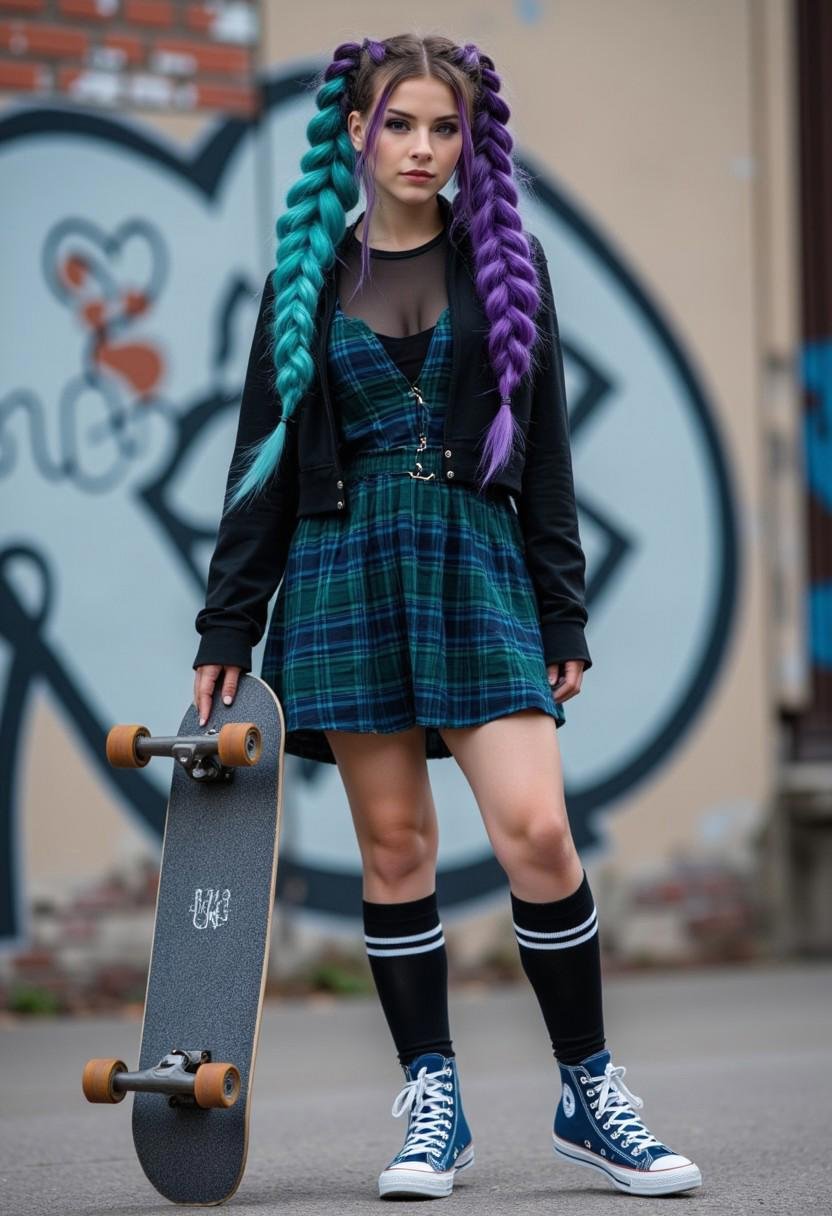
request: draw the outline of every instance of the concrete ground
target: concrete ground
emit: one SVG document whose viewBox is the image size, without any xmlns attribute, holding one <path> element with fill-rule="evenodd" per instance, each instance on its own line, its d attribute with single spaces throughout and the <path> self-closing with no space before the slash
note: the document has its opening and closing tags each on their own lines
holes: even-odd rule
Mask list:
<svg viewBox="0 0 832 1216">
<path fill-rule="evenodd" d="M 646 1101 L 642 1114 L 652 1131 L 700 1165 L 704 1186 L 681 1197 L 643 1199 L 618 1193 L 599 1176 L 555 1159 L 549 1138 L 557 1088 L 552 1057 L 538 1006 L 529 986 L 451 993 L 451 1022 L 465 1108 L 475 1138 L 476 1160 L 444 1203 L 457 1212 L 527 1216 L 654 1210 L 664 1204 L 698 1214 L 827 1212 L 831 1210 L 830 1117 L 832 966 L 802 964 L 608 978 L 605 987 L 606 1031 L 614 1062 L 627 1065 L 626 1084 Z M 406 1119 L 393 1120 L 389 1109 L 403 1081 L 380 1007 L 373 998 L 332 1002 L 281 1002 L 265 1007 L 255 1083 L 248 1166 L 231 1205 L 249 1213 L 361 1214 L 385 1210 L 375 1188 L 378 1173 L 402 1143 Z M 140 1022 L 115 1018 L 14 1023 L 0 1027 L 0 1210 L 20 1216 L 48 1213 L 52 1216 L 135 1216 L 172 1210 L 145 1179 L 132 1150 L 129 1098 L 114 1107 L 90 1106 L 80 1093 L 81 1068 L 90 1056 L 120 1056 L 136 1067 Z M 416 1209 L 419 1201 L 393 1201 L 402 1209 Z"/>
</svg>

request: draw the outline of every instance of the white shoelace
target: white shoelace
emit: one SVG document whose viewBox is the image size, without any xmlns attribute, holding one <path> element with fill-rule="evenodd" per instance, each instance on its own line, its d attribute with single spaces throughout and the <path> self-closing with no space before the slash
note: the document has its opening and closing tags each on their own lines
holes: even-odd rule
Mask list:
<svg viewBox="0 0 832 1216">
<path fill-rule="evenodd" d="M 451 1087 L 438 1078 L 452 1075 L 448 1068 L 430 1074 L 423 1065 L 416 1078 L 407 1082 L 394 1101 L 391 1114 L 397 1118 L 413 1108 L 410 1126 L 404 1145 L 398 1156 L 443 1149 L 452 1125 L 446 1106 L 453 1100 L 447 1090 Z"/>
<path fill-rule="evenodd" d="M 603 1075 L 589 1077 L 597 1095 L 597 1118 L 608 1114 L 607 1124 L 620 1133 L 626 1132 L 621 1147 L 627 1147 L 632 1141 L 637 1147 L 632 1151 L 636 1156 L 646 1147 L 663 1143 L 645 1128 L 643 1123 L 633 1112 L 632 1108 L 641 1109 L 644 1104 L 642 1099 L 631 1092 L 623 1082 L 626 1066 L 614 1066 L 608 1061 Z M 595 1108 L 596 1102 L 592 1101 L 589 1106 Z"/>
</svg>

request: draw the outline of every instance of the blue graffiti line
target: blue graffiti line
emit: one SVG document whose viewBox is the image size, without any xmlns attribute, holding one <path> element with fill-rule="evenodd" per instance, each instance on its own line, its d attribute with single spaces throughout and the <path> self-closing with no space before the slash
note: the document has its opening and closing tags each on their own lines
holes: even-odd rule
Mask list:
<svg viewBox="0 0 832 1216">
<path fill-rule="evenodd" d="M 825 509 L 832 514 L 832 338 L 805 343 L 801 356 L 800 366 L 804 389 L 814 395 L 815 403 L 806 413 L 804 436 L 806 469 L 809 488 Z M 832 582 L 824 581 L 813 584 L 808 590 L 809 626 L 809 651 L 813 665 L 832 670 Z"/>
<path fill-rule="evenodd" d="M 809 595 L 809 607 L 811 642 L 811 659 L 816 666 L 832 671 L 832 580 L 822 583 L 816 583 L 811 587 Z"/>
<path fill-rule="evenodd" d="M 801 357 L 801 371 L 804 387 L 815 395 L 816 405 L 807 412 L 805 423 L 805 447 L 808 482 L 812 491 L 820 500 L 826 509 L 832 512 L 832 338 L 805 344 Z"/>
</svg>

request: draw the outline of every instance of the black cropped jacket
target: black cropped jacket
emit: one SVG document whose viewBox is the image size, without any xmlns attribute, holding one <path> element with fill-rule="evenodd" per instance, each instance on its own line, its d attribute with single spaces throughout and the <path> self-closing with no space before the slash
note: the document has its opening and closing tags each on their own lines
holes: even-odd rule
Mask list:
<svg viewBox="0 0 832 1216">
<path fill-rule="evenodd" d="M 269 601 L 282 579 L 297 517 L 327 513 L 347 517 L 351 505 L 341 462 L 341 441 L 327 375 L 327 345 L 337 289 L 336 265 L 326 274 L 316 313 L 315 378 L 289 421 L 279 469 L 250 507 L 223 512 L 210 565 L 205 604 L 194 622 L 201 639 L 193 666 L 220 664 L 251 670 L 251 650 L 263 636 Z M 533 367 L 512 396 L 512 409 L 525 434 L 525 451 L 516 448 L 508 464 L 489 484 L 509 491 L 523 532 L 525 558 L 536 596 L 546 665 L 581 658 L 586 670 L 592 665 L 584 634 L 587 617 L 584 600 L 585 557 L 580 542 L 575 501 L 564 374 L 557 317 L 546 260 L 539 239 L 528 233 L 540 280 L 541 306 L 537 318 L 540 334 Z M 487 357 L 488 322 L 475 289 L 469 240 L 452 241 L 448 233 L 446 281 L 452 328 L 452 366 L 443 440 L 442 475 L 449 484 L 475 486 L 482 439 L 499 403 L 496 379 Z M 273 297 L 271 274 L 264 286 L 243 389 L 235 444 L 225 493 L 241 472 L 242 451 L 276 426 L 280 411 L 272 383 L 272 359 L 268 323 Z M 440 193 L 438 199 L 447 228 L 451 203 Z"/>
</svg>

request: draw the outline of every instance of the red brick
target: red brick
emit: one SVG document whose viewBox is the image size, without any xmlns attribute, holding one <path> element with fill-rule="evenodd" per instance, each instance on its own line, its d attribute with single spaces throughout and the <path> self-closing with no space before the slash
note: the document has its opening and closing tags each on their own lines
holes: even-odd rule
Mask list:
<svg viewBox="0 0 832 1216">
<path fill-rule="evenodd" d="M 0 0 L 0 10 L 13 10 L 30 13 L 43 11 L 46 7 L 45 0 Z"/>
<path fill-rule="evenodd" d="M 76 79 L 83 74 L 84 69 L 80 69 L 75 67 L 61 67 L 57 69 L 55 80 L 55 87 L 57 91 L 64 92 L 68 92 Z"/>
<path fill-rule="evenodd" d="M 120 50 L 125 54 L 125 64 L 133 66 L 144 62 L 144 46 L 141 39 L 129 35 L 107 34 L 101 40 L 101 45 L 105 47 Z"/>
<path fill-rule="evenodd" d="M 105 23 L 117 17 L 119 6 L 118 0 L 57 0 L 57 6 L 59 15 L 67 17 L 85 19 L 98 22 Z"/>
<path fill-rule="evenodd" d="M 211 46 L 191 40 L 166 38 L 159 38 L 156 42 L 154 50 L 161 52 L 167 52 L 189 56 L 195 60 L 196 71 L 238 74 L 248 74 L 251 70 L 251 57 L 248 51 L 226 46 Z"/>
<path fill-rule="evenodd" d="M 253 43 L 257 41 L 258 13 L 253 3 L 247 3 L 251 20 L 244 27 L 246 32 L 239 38 L 229 38 L 222 33 L 225 24 L 221 19 L 221 11 L 213 5 L 205 3 L 193 3 L 186 6 L 183 23 L 187 28 L 211 38 L 215 42 L 228 44 Z"/>
<path fill-rule="evenodd" d="M 13 966 L 16 973 L 26 975 L 44 974 L 50 971 L 55 963 L 55 957 L 53 952 L 43 947 L 33 946 L 28 951 L 19 954 L 13 958 Z"/>
<path fill-rule="evenodd" d="M 64 26 L 52 24 L 37 24 L 29 22 L 16 21 L 14 22 L 0 22 L 0 47 L 11 49 L 14 54 L 39 54 L 55 58 L 80 57 L 87 51 L 89 44 L 87 35 Z"/>
<path fill-rule="evenodd" d="M 191 29 L 201 33 L 209 33 L 215 21 L 215 12 L 205 4 L 188 4 L 185 11 L 185 24 Z"/>
<path fill-rule="evenodd" d="M 253 117 L 260 111 L 261 95 L 259 89 L 209 84 L 197 84 L 196 89 L 198 107 L 218 110 L 231 114 L 235 114 L 246 117 Z"/>
<path fill-rule="evenodd" d="M 0 61 L 0 89 L 21 90 L 31 90 L 48 89 L 52 87 L 52 72 L 47 66 L 39 63 L 16 61 Z"/>
<path fill-rule="evenodd" d="M 165 0 L 125 0 L 124 11 L 124 19 L 127 23 L 148 25 L 158 27 L 168 27 L 173 25 L 175 21 L 175 13 L 173 5 Z"/>
</svg>

